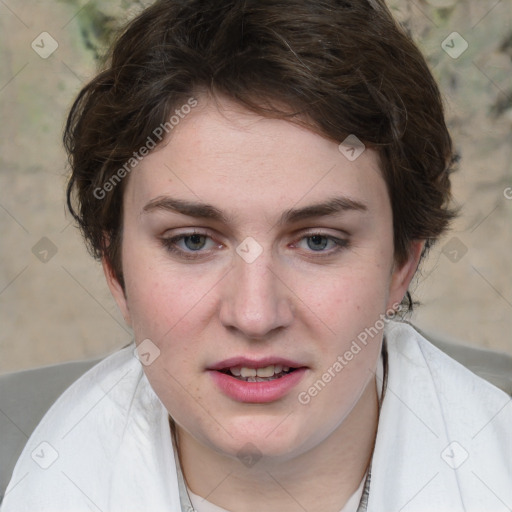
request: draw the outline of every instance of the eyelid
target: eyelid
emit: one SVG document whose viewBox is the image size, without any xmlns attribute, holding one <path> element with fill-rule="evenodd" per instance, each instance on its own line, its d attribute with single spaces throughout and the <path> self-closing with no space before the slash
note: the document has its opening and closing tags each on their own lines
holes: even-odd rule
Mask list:
<svg viewBox="0 0 512 512">
<path fill-rule="evenodd" d="M 176 254 L 182 258 L 192 260 L 206 257 L 211 254 L 211 249 L 208 251 L 186 251 L 176 247 L 177 242 L 191 236 L 196 235 L 203 236 L 209 239 L 217 245 L 217 247 L 222 244 L 215 239 L 207 230 L 193 228 L 190 230 L 170 236 L 162 235 L 159 239 L 166 250 L 171 253 Z"/>
<path fill-rule="evenodd" d="M 328 257 L 332 256 L 336 254 L 341 250 L 348 248 L 350 244 L 348 233 L 342 238 L 323 231 L 324 230 L 318 229 L 305 233 L 301 233 L 300 237 L 296 238 L 292 244 L 296 244 L 306 238 L 310 238 L 314 236 L 318 236 L 326 238 L 330 240 L 334 243 L 336 247 L 328 251 L 309 251 L 309 255 L 313 255 L 314 258 Z"/>
<path fill-rule="evenodd" d="M 338 228 L 329 228 L 326 227 L 322 228 L 307 228 L 296 231 L 301 237 L 319 235 L 329 237 L 337 238 L 344 237 L 348 238 L 352 235 L 348 231 Z M 335 234 L 332 233 L 335 232 Z"/>
<path fill-rule="evenodd" d="M 196 235 L 204 236 L 212 241 L 217 245 L 217 250 L 221 244 L 208 230 L 191 228 L 193 229 L 169 236 L 164 235 L 159 237 L 162 244 L 167 251 L 176 254 L 182 258 L 191 260 L 195 259 L 206 258 L 211 255 L 212 249 L 205 251 L 201 250 L 195 251 L 186 251 L 175 246 L 177 242 L 191 236 Z M 311 228 L 308 232 L 301 231 L 299 236 L 294 239 L 292 245 L 296 244 L 304 239 L 316 236 L 324 237 L 332 241 L 337 246 L 328 251 L 309 251 L 309 255 L 315 258 L 327 257 L 335 255 L 341 250 L 346 249 L 350 244 L 348 233 L 344 232 L 344 237 L 338 237 L 322 229 L 317 229 Z"/>
</svg>

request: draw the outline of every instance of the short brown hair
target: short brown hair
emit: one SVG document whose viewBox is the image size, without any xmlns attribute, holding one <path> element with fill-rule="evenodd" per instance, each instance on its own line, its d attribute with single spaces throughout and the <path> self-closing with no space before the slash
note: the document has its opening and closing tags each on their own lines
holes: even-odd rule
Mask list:
<svg viewBox="0 0 512 512">
<path fill-rule="evenodd" d="M 114 43 L 105 69 L 83 88 L 73 105 L 66 124 L 64 139 L 72 170 L 67 190 L 68 207 L 76 220 L 93 255 L 106 258 L 123 286 L 121 254 L 123 180 L 116 186 L 103 187 L 145 142 L 155 128 L 168 122 L 174 110 L 200 91 L 225 95 L 255 113 L 298 123 L 338 143 L 353 133 L 367 146 L 379 151 L 383 175 L 387 185 L 393 212 L 395 260 L 400 264 L 406 260 L 411 240 L 425 239 L 427 249 L 445 229 L 455 214 L 450 208 L 450 174 L 453 162 L 452 142 L 446 126 L 439 90 L 421 53 L 408 35 L 394 20 L 383 0 L 159 0 L 130 22 Z"/>
</svg>

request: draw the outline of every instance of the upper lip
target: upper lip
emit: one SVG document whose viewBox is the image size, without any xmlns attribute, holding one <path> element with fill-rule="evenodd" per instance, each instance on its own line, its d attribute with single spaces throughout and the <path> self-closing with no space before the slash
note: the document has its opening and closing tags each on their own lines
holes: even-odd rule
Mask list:
<svg viewBox="0 0 512 512">
<path fill-rule="evenodd" d="M 226 359 L 208 367 L 209 370 L 223 370 L 228 368 L 239 367 L 252 368 L 256 369 L 260 368 L 264 368 L 271 365 L 278 365 L 287 366 L 291 368 L 300 368 L 306 366 L 298 362 L 289 359 L 278 357 L 269 356 L 264 358 L 256 359 L 252 359 L 245 357 L 241 357 L 239 356 Z"/>
</svg>

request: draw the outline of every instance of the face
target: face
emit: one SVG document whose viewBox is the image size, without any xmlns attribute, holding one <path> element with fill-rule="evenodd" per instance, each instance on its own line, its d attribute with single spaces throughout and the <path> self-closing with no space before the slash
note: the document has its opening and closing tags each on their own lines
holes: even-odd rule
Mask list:
<svg viewBox="0 0 512 512">
<path fill-rule="evenodd" d="M 381 326 L 383 314 L 402 299 L 416 266 L 419 249 L 412 251 L 410 261 L 399 267 L 394 264 L 392 210 L 376 152 L 368 149 L 351 162 L 334 142 L 285 121 L 262 118 L 225 99 L 216 103 L 200 97 L 198 106 L 175 126 L 167 143 L 148 155 L 129 176 L 124 198 L 122 261 L 125 280 L 125 294 L 105 264 L 108 283 L 128 323 L 133 327 L 137 344 L 143 342 L 154 360 L 143 368 L 152 386 L 181 430 L 205 447 L 233 458 L 246 443 L 254 444 L 262 454 L 289 460 L 322 443 L 341 426 L 369 382 L 381 351 L 382 331 L 359 344 L 358 353 L 352 344 L 368 328 Z M 319 379 L 325 384 L 311 391 Z"/>
</svg>

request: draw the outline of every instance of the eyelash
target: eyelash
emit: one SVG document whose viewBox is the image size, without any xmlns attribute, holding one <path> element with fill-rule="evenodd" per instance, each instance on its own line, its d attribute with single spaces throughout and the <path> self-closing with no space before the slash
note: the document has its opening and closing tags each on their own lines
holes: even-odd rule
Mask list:
<svg viewBox="0 0 512 512">
<path fill-rule="evenodd" d="M 161 238 L 162 243 L 165 249 L 172 254 L 176 254 L 182 258 L 190 260 L 198 259 L 204 257 L 204 253 L 201 255 L 202 251 L 197 251 L 189 252 L 176 248 L 176 243 L 184 239 L 195 235 L 204 236 L 210 239 L 212 238 L 209 235 L 205 233 L 193 231 L 193 232 L 186 233 L 169 238 Z"/>
<path fill-rule="evenodd" d="M 196 235 L 207 237 L 209 239 L 214 240 L 206 233 L 193 231 L 193 232 L 186 233 L 168 238 L 162 237 L 161 240 L 162 244 L 167 251 L 173 254 L 176 254 L 184 259 L 193 260 L 205 257 L 205 253 L 201 250 L 189 252 L 177 248 L 175 244 L 184 239 Z M 315 259 L 323 258 L 332 256 L 349 247 L 350 244 L 348 239 L 342 239 L 320 232 L 313 232 L 304 235 L 295 242 L 293 244 L 312 237 L 317 236 L 327 239 L 335 244 L 335 248 L 328 251 L 310 251 Z"/>
</svg>

